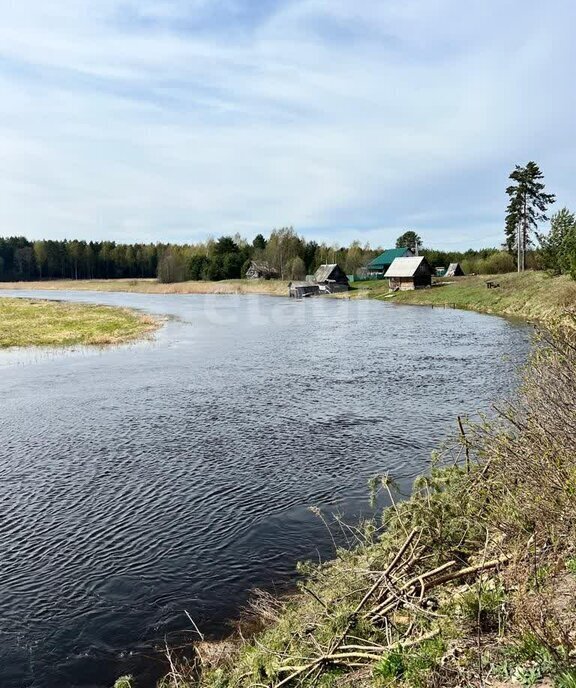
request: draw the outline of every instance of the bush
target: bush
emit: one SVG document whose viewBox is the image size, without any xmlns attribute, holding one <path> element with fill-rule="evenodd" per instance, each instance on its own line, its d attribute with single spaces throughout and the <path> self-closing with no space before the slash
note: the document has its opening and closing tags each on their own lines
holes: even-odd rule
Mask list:
<svg viewBox="0 0 576 688">
<path fill-rule="evenodd" d="M 484 262 L 484 269 L 486 274 L 494 274 L 511 272 L 516 269 L 515 261 L 513 256 L 507 252 L 503 251 L 496 253 L 489 257 Z"/>
</svg>

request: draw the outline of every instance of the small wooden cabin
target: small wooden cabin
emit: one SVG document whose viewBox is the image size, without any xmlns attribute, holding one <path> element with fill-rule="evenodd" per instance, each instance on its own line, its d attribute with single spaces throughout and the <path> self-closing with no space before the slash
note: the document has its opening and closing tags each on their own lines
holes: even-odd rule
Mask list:
<svg viewBox="0 0 576 688">
<path fill-rule="evenodd" d="M 389 279 L 389 285 L 391 290 L 410 290 L 422 288 L 431 287 L 433 270 L 424 256 L 417 256 L 415 257 L 401 257 L 395 259 L 385 274 L 385 278 Z"/>
<path fill-rule="evenodd" d="M 262 262 L 251 261 L 251 263 L 245 274 L 246 279 L 265 279 L 267 280 L 279 277 L 278 271 L 269 265 L 268 263 Z"/>
<path fill-rule="evenodd" d="M 338 264 L 324 264 L 318 268 L 314 276 L 315 283 L 320 286 L 320 291 L 327 293 L 335 293 L 349 290 L 349 279 L 345 273 Z"/>
<path fill-rule="evenodd" d="M 292 298 L 304 298 L 320 294 L 320 289 L 319 285 L 313 282 L 297 281 L 289 282 L 289 296 Z"/>
<path fill-rule="evenodd" d="M 365 269 L 368 276 L 372 278 L 382 278 L 390 267 L 395 259 L 401 257 L 413 257 L 415 254 L 410 248 L 395 248 L 393 249 L 388 249 L 369 262 Z"/>
<path fill-rule="evenodd" d="M 448 268 L 444 276 L 449 277 L 464 276 L 464 273 L 459 263 L 451 263 Z"/>
</svg>

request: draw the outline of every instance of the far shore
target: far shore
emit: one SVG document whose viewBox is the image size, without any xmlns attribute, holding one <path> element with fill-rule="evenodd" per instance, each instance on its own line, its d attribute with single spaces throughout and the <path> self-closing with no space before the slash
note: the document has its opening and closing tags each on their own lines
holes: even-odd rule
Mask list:
<svg viewBox="0 0 576 688">
<path fill-rule="evenodd" d="M 528 271 L 520 274 L 514 273 L 460 277 L 449 280 L 436 279 L 432 288 L 412 291 L 390 292 L 387 280 L 362 281 L 352 283 L 349 292 L 334 295 L 334 298 L 364 298 L 384 300 L 390 303 L 455 308 L 490 314 L 517 317 L 527 320 L 548 321 L 564 317 L 576 308 L 576 281 L 566 276 L 552 277 L 544 272 Z M 288 281 L 272 280 L 253 280 L 193 281 L 165 284 L 152 279 L 112 279 L 108 280 L 59 280 L 24 282 L 0 282 L 0 290 L 21 290 L 123 292 L 153 294 L 257 294 L 288 297 Z M 490 279 L 499 286 L 488 290 L 486 283 Z"/>
<path fill-rule="evenodd" d="M 165 284 L 152 279 L 112 279 L 108 280 L 58 280 L 10 282 L 0 282 L 0 289 L 9 290 L 84 291 L 141 293 L 158 294 L 258 294 L 284 296 L 288 296 L 288 281 L 272 280 L 250 280 L 192 281 Z"/>
</svg>

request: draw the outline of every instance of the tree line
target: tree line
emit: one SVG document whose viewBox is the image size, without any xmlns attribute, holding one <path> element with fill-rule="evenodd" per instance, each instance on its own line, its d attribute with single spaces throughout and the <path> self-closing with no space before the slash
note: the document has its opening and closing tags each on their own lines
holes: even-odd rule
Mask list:
<svg viewBox="0 0 576 688">
<path fill-rule="evenodd" d="M 60 241 L 50 240 L 30 241 L 24 237 L 0 238 L 0 281 L 21 281 L 49 279 L 65 279 L 155 278 L 157 274 L 159 256 L 165 251 L 167 245 L 157 244 L 118 244 L 112 241 L 94 242 L 64 240 Z"/>
<path fill-rule="evenodd" d="M 57 279 L 122 279 L 157 278 L 163 282 L 234 279 L 243 277 L 252 261 L 271 267 L 281 279 L 303 279 L 308 274 L 313 274 L 320 265 L 327 262 L 340 264 L 347 274 L 355 274 L 384 249 L 355 241 L 346 247 L 307 240 L 297 234 L 292 227 L 273 230 L 267 238 L 259 234 L 250 242 L 238 235 L 222 237 L 195 244 L 124 244 L 111 241 L 91 242 L 72 240 L 51 240 L 31 241 L 23 237 L 0 238 L 0 281 L 23 281 Z M 471 272 L 513 270 L 500 250 L 491 248 L 461 252 L 423 249 L 421 239 L 412 232 L 407 232 L 397 239 L 396 245 L 415 249 L 413 237 L 417 236 L 419 252 L 425 255 L 433 267 L 445 267 L 451 262 L 460 262 Z"/>
<path fill-rule="evenodd" d="M 226 235 L 195 244 L 172 244 L 168 243 L 126 244 L 109 241 L 47 240 L 31 241 L 23 237 L 0 238 L 0 281 L 23 281 L 53 279 L 121 279 L 156 278 L 163 282 L 235 279 L 243 277 L 253 261 L 268 268 L 281 279 L 303 279 L 324 263 L 337 263 L 350 275 L 356 274 L 384 249 L 355 241 L 346 246 L 308 241 L 291 227 L 273 229 L 267 238 L 260 233 L 251 242 L 237 234 L 233 236 Z M 466 274 L 494 274 L 526 269 L 545 269 L 554 274 L 570 274 L 576 280 L 576 215 L 565 208 L 552 215 L 549 233 L 538 233 L 539 223 L 548 221 L 547 210 L 555 201 L 555 195 L 546 192 L 541 169 L 532 161 L 523 166 L 517 165 L 510 175 L 511 183 L 506 190 L 509 200 L 505 222 L 505 243 L 499 248 L 462 251 L 445 251 L 425 247 L 421 237 L 412 230 L 405 231 L 396 241 L 396 247 L 405 247 L 425 256 L 433 268 L 447 267 L 450 263 L 459 262 Z"/>
</svg>

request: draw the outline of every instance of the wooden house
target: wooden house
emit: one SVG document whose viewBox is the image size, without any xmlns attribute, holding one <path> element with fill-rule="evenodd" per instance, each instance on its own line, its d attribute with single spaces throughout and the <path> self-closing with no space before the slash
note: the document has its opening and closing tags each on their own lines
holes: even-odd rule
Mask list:
<svg viewBox="0 0 576 688">
<path fill-rule="evenodd" d="M 365 269 L 368 277 L 375 278 L 382 278 L 393 262 L 396 258 L 405 257 L 413 257 L 415 254 L 410 248 L 396 248 L 394 249 L 389 249 L 385 251 L 368 263 Z"/>
<path fill-rule="evenodd" d="M 385 278 L 389 279 L 389 285 L 391 290 L 409 290 L 430 287 L 432 283 L 432 268 L 424 256 L 416 256 L 414 257 L 400 257 L 395 259 L 385 274 Z"/>
<path fill-rule="evenodd" d="M 265 262 L 261 262 L 251 261 L 251 263 L 245 274 L 246 279 L 266 279 L 266 280 L 278 278 L 279 274 L 277 270 Z"/>
<path fill-rule="evenodd" d="M 347 276 L 338 264 L 327 264 L 319 266 L 314 276 L 314 281 L 319 287 L 321 292 L 328 293 L 334 293 L 349 290 L 349 281 Z"/>
<path fill-rule="evenodd" d="M 444 276 L 449 277 L 464 276 L 464 273 L 459 263 L 451 263 L 448 268 Z"/>
<path fill-rule="evenodd" d="M 289 292 L 289 296 L 292 298 L 304 298 L 320 294 L 320 286 L 314 282 L 304 281 L 293 281 L 288 284 Z"/>
</svg>

